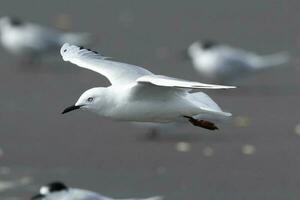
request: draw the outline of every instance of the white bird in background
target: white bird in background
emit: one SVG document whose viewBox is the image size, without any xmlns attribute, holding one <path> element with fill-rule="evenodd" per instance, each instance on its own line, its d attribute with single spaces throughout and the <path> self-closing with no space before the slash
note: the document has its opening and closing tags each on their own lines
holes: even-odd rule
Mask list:
<svg viewBox="0 0 300 200">
<path fill-rule="evenodd" d="M 0 17 L 0 36 L 1 42 L 4 48 L 8 51 L 13 54 L 21 57 L 26 60 L 30 63 L 39 60 L 41 57 L 57 53 L 62 45 L 67 42 L 79 45 L 83 45 L 88 43 L 90 39 L 90 35 L 86 33 L 65 33 L 54 28 L 50 28 L 27 22 L 24 22 L 19 19 L 10 17 Z"/>
<path fill-rule="evenodd" d="M 263 70 L 270 69 L 274 66 L 282 65 L 289 61 L 289 57 L 288 53 L 284 52 L 277 53 L 275 54 L 262 56 L 257 54 L 223 44 L 219 44 L 215 42 L 210 40 L 195 42 L 190 45 L 186 51 L 187 57 L 191 60 L 194 67 L 200 74 L 204 79 L 221 83 L 231 83 L 236 80 Z"/>
<path fill-rule="evenodd" d="M 41 187 L 39 193 L 31 198 L 31 200 L 117 200 L 115 199 L 100 195 L 100 194 L 86 190 L 74 188 L 67 187 L 64 183 L 60 182 L 53 182 L 49 184 Z M 125 200 L 161 200 L 164 198 L 157 196 L 156 197 L 144 198 L 140 198 L 122 199 Z"/>
<path fill-rule="evenodd" d="M 213 122 L 201 119 L 202 115 L 207 115 L 213 118 L 225 118 L 231 116 L 231 114 L 223 111 L 210 97 L 201 92 L 191 93 L 191 90 L 208 89 L 222 89 L 235 88 L 231 86 L 214 85 L 188 81 L 154 74 L 144 68 L 124 63 L 107 60 L 97 52 L 70 44 L 64 44 L 61 49 L 61 53 L 63 60 L 68 61 L 81 67 L 95 71 L 103 75 L 110 81 L 112 85 L 106 88 L 102 87 L 93 88 L 86 91 L 81 95 L 76 104 L 64 109 L 63 114 L 80 108 L 95 112 L 101 116 L 118 120 L 144 122 L 170 122 L 180 120 L 189 120 L 193 125 L 212 130 L 218 129 Z"/>
</svg>

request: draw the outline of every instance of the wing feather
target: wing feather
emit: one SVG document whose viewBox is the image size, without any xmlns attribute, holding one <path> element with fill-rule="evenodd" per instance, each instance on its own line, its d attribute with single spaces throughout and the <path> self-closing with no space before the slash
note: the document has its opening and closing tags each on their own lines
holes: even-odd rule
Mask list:
<svg viewBox="0 0 300 200">
<path fill-rule="evenodd" d="M 165 76 L 157 75 L 147 75 L 139 78 L 137 80 L 138 83 L 145 83 L 152 84 L 157 86 L 166 87 L 182 88 L 191 89 L 228 89 L 235 88 L 235 86 L 228 86 L 220 85 L 208 84 L 197 82 L 188 81 Z"/>
<path fill-rule="evenodd" d="M 117 62 L 105 59 L 107 58 L 100 55 L 100 54 L 94 51 L 66 43 L 62 47 L 60 51 L 64 61 L 68 61 L 79 66 L 80 67 L 88 69 L 99 73 L 106 77 L 113 85 L 118 85 L 130 83 L 135 81 L 139 77 L 152 74 L 151 72 L 143 68 L 137 66 L 124 63 Z"/>
<path fill-rule="evenodd" d="M 225 89 L 235 88 L 234 86 L 230 86 L 207 84 L 183 80 L 160 75 L 155 75 L 149 71 L 141 67 L 124 63 L 117 62 L 109 60 L 105 60 L 105 58 L 98 53 L 94 51 L 66 43 L 61 47 L 61 53 L 63 60 L 68 61 L 79 66 L 80 67 L 92 70 L 101 74 L 104 76 L 114 85 L 130 84 L 136 82 L 142 84 L 151 84 L 156 86 L 165 87 L 175 88 L 180 89 Z"/>
</svg>

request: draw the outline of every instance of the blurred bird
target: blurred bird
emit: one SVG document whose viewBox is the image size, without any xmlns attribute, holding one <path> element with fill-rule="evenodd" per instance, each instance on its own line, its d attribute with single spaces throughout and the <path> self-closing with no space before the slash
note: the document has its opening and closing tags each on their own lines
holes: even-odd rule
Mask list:
<svg viewBox="0 0 300 200">
<path fill-rule="evenodd" d="M 53 182 L 49 184 L 41 187 L 39 193 L 31 198 L 31 200 L 39 200 L 37 199 L 44 200 L 117 200 L 115 199 L 100 195 L 100 194 L 86 190 L 74 188 L 70 188 L 65 185 L 64 183 L 60 182 Z M 161 200 L 164 198 L 157 196 L 155 197 L 146 198 L 142 199 L 141 198 L 123 199 L 124 200 Z"/>
<path fill-rule="evenodd" d="M 201 118 L 202 115 L 207 115 L 211 118 L 223 118 L 230 117 L 231 113 L 223 112 L 221 109 L 211 98 L 202 92 L 190 93 L 193 89 L 224 89 L 235 88 L 231 86 L 214 85 L 188 81 L 154 74 L 144 68 L 124 63 L 107 60 L 97 52 L 70 44 L 64 44 L 61 49 L 61 53 L 63 60 L 68 61 L 81 67 L 95 71 L 105 76 L 110 81 L 112 85 L 106 88 L 100 87 L 90 89 L 83 93 L 75 104 L 65 109 L 63 114 L 80 108 L 95 112 L 101 116 L 119 120 L 145 122 L 170 122 L 180 120 L 187 120 L 194 125 L 211 130 L 218 129 L 214 123 Z"/>
<path fill-rule="evenodd" d="M 185 58 L 191 59 L 192 63 L 194 67 L 200 74 L 203 78 L 220 83 L 231 83 L 236 80 L 263 70 L 270 69 L 275 66 L 281 65 L 287 63 L 289 60 L 289 56 L 287 52 L 282 52 L 270 55 L 261 56 L 255 53 L 236 48 L 223 44 L 218 44 L 217 42 L 209 40 L 204 40 L 206 41 L 195 42 L 191 44 L 185 52 Z"/>
<path fill-rule="evenodd" d="M 30 63 L 37 61 L 42 57 L 47 55 L 56 54 L 64 43 L 69 42 L 74 44 L 81 45 L 87 44 L 90 39 L 90 35 L 86 33 L 65 33 L 53 28 L 50 28 L 27 22 L 23 22 L 23 21 L 17 18 L 7 17 L 0 17 L 0 36 L 1 42 L 4 48 L 11 53 L 20 57 Z"/>
</svg>

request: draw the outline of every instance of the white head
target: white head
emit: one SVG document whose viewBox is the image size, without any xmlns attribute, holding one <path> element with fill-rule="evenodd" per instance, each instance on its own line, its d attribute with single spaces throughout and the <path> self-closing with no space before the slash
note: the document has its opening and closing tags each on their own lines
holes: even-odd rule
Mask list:
<svg viewBox="0 0 300 200">
<path fill-rule="evenodd" d="M 201 41 L 198 41 L 193 43 L 188 47 L 187 52 L 188 56 L 192 58 L 198 56 L 202 53 L 210 50 L 216 46 L 217 46 L 217 42 L 210 40 L 205 40 Z"/>
<path fill-rule="evenodd" d="M 64 191 L 68 191 L 69 188 L 63 183 L 58 181 L 57 182 L 53 182 L 41 187 L 39 192 L 36 196 L 35 194 L 31 199 L 31 200 L 42 199 L 48 195 L 52 193 L 60 192 Z"/>
<path fill-rule="evenodd" d="M 106 98 L 105 92 L 105 88 L 99 87 L 95 88 L 93 88 L 86 91 L 81 95 L 75 104 L 66 108 L 62 113 L 63 114 L 64 114 L 71 111 L 79 109 L 84 109 L 92 111 L 99 111 L 104 104 L 103 102 L 105 102 Z"/>
</svg>

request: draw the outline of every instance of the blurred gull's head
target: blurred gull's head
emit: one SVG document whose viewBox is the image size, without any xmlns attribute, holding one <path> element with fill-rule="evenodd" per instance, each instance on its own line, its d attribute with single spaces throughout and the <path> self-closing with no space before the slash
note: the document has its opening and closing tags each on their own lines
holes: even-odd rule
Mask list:
<svg viewBox="0 0 300 200">
<path fill-rule="evenodd" d="M 58 182 L 53 182 L 41 187 L 40 190 L 40 192 L 36 195 L 35 195 L 30 199 L 34 200 L 41 199 L 48 195 L 48 194 L 56 192 L 67 191 L 68 189 L 68 188 L 64 183 L 57 181 Z"/>
<path fill-rule="evenodd" d="M 20 19 L 15 17 L 11 17 L 5 16 L 6 17 L 1 17 L 0 20 L 0 28 L 2 28 L 6 26 L 13 26 L 15 27 L 23 25 L 22 19 L 21 21 Z"/>
<path fill-rule="evenodd" d="M 200 41 L 197 41 L 191 44 L 187 49 L 187 53 L 188 57 L 193 58 L 198 56 L 202 53 L 212 49 L 213 48 L 218 45 L 218 43 L 212 40 L 204 40 Z"/>
<path fill-rule="evenodd" d="M 200 41 L 199 44 L 202 49 L 207 50 L 212 48 L 218 45 L 218 43 L 216 41 L 208 39 L 202 41 Z"/>
</svg>

